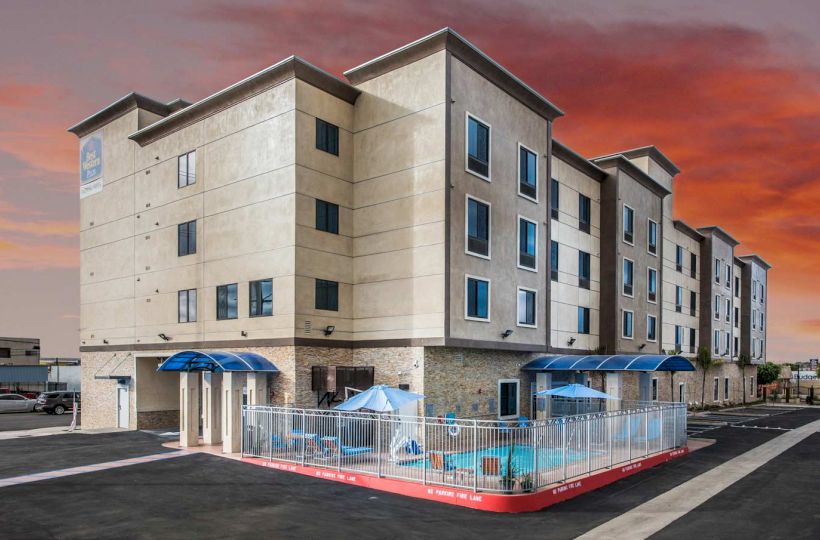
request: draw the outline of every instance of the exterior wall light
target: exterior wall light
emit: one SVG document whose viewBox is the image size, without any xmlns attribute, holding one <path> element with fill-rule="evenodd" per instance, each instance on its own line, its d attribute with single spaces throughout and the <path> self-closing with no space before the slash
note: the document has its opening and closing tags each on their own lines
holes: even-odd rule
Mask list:
<svg viewBox="0 0 820 540">
<path fill-rule="evenodd" d="M 511 329 L 506 329 L 501 335 L 501 337 L 506 339 L 507 338 L 513 334 L 513 330 Z"/>
<path fill-rule="evenodd" d="M 335 326 L 331 325 L 329 325 L 325 327 L 324 331 L 324 335 L 326 336 L 330 336 L 335 330 Z"/>
<path fill-rule="evenodd" d="M 171 338 L 167 336 L 167 335 L 163 333 L 159 333 L 158 336 L 159 337 L 163 340 L 165 341 L 169 341 Z"/>
<path fill-rule="evenodd" d="M 568 341 L 568 345 L 571 346 L 576 342 L 576 338 L 574 337 L 570 337 Z"/>
</svg>

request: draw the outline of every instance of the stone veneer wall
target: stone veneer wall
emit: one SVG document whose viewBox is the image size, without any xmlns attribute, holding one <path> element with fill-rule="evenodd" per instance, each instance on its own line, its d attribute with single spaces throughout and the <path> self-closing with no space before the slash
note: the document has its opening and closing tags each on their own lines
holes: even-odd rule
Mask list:
<svg viewBox="0 0 820 540">
<path fill-rule="evenodd" d="M 129 409 L 130 413 L 129 426 L 134 430 L 137 425 L 137 417 L 135 411 L 135 364 L 133 355 L 128 352 L 95 352 L 91 353 L 85 352 L 81 354 L 81 392 L 82 396 L 81 409 L 82 413 L 81 424 L 83 429 L 92 429 L 117 427 L 117 391 L 118 385 L 116 380 L 102 379 L 94 379 L 95 374 L 105 375 L 112 374 L 130 376 L 129 387 Z"/>
<path fill-rule="evenodd" d="M 170 410 L 166 411 L 157 411 L 137 412 L 137 429 L 173 428 L 175 432 L 179 427 L 179 421 L 180 419 L 179 410 Z"/>
</svg>

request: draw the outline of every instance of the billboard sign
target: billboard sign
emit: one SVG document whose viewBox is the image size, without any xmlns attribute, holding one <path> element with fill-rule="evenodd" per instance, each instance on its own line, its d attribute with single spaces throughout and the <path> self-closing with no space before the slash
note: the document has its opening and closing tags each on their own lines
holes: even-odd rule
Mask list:
<svg viewBox="0 0 820 540">
<path fill-rule="evenodd" d="M 84 138 L 80 142 L 80 199 L 98 193 L 102 190 L 103 158 L 103 145 L 101 132 L 97 132 Z"/>
</svg>

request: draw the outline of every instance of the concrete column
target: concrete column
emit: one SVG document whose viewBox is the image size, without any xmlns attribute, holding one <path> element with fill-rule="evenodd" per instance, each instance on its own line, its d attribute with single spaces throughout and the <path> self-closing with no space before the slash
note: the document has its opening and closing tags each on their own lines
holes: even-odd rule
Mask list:
<svg viewBox="0 0 820 540">
<path fill-rule="evenodd" d="M 268 396 L 267 373 L 252 372 L 247 374 L 248 405 L 268 405 Z"/>
<path fill-rule="evenodd" d="M 202 393 L 203 399 L 203 441 L 205 445 L 214 445 L 222 442 L 221 420 L 222 414 L 221 406 L 222 400 L 222 374 L 207 372 L 203 372 L 203 389 Z"/>
<path fill-rule="evenodd" d="M 197 446 L 199 443 L 199 402 L 200 374 L 196 372 L 180 372 L 180 437 L 179 441 L 181 447 Z"/>
<path fill-rule="evenodd" d="M 241 451 L 241 430 L 242 428 L 241 411 L 243 392 L 243 385 L 245 377 L 243 373 L 229 372 L 223 373 L 222 390 L 222 421 L 223 453 L 236 453 Z"/>
</svg>

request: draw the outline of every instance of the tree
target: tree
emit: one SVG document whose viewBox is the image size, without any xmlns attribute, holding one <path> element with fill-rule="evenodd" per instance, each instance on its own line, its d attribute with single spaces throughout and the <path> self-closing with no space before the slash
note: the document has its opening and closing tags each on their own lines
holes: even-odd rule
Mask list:
<svg viewBox="0 0 820 540">
<path fill-rule="evenodd" d="M 712 358 L 708 348 L 704 346 L 700 346 L 696 359 L 696 365 L 701 368 L 702 372 L 702 400 L 701 398 L 702 409 L 705 409 L 705 387 L 707 371 L 711 368 L 721 364 L 720 360 Z"/>
<path fill-rule="evenodd" d="M 758 384 L 769 384 L 778 380 L 782 367 L 781 365 L 770 362 L 766 362 L 766 363 L 758 367 Z"/>
<path fill-rule="evenodd" d="M 743 388 L 743 404 L 746 404 L 746 382 L 745 370 L 747 366 L 751 365 L 751 360 L 747 354 L 741 353 L 738 358 L 737 362 L 742 374 Z"/>
</svg>

